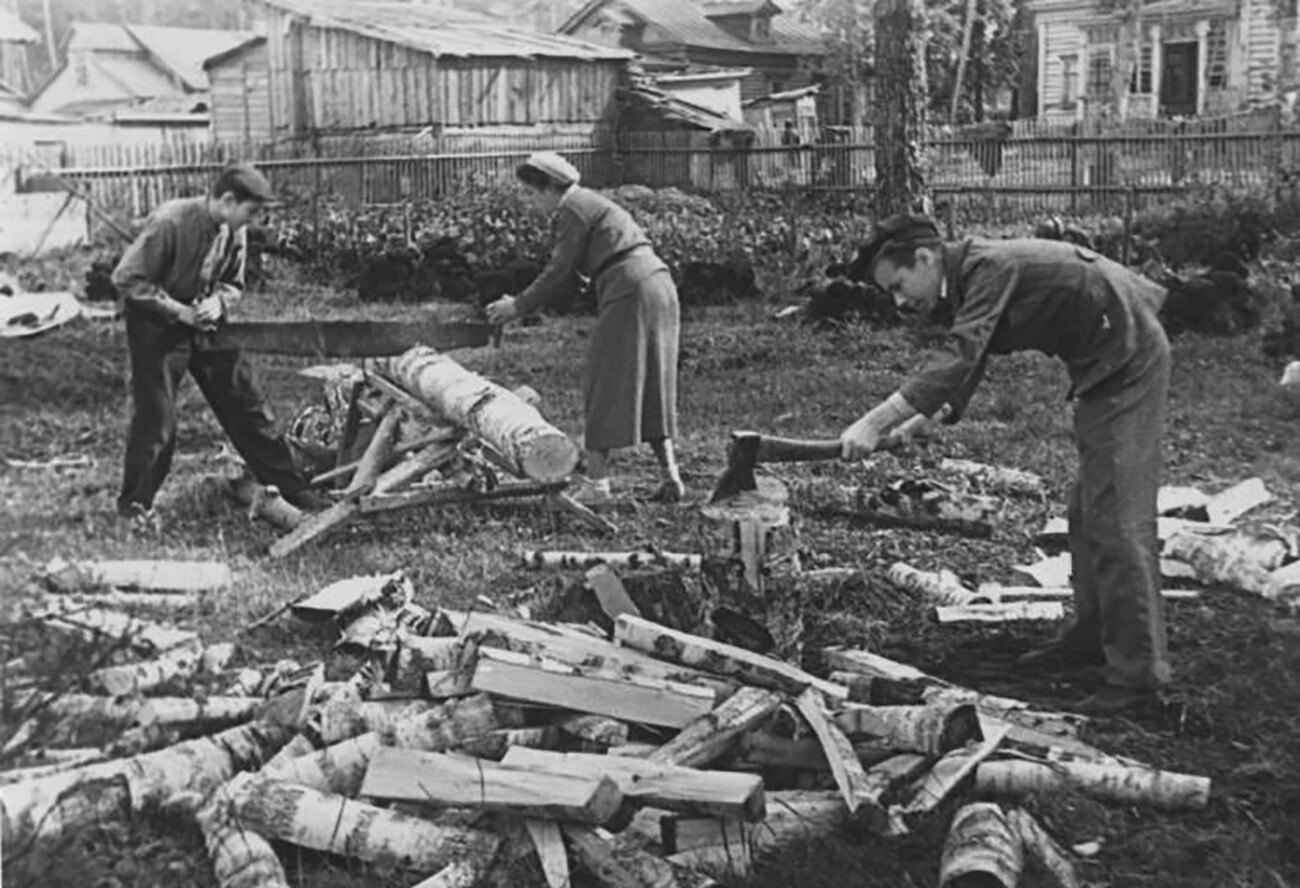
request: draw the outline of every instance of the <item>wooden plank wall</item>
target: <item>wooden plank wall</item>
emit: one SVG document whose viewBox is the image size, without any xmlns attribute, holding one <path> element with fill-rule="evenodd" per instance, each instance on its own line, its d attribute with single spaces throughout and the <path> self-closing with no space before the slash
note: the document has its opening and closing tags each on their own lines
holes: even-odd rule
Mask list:
<svg viewBox="0 0 1300 888">
<path fill-rule="evenodd" d="M 335 28 L 309 26 L 302 31 L 302 63 L 307 74 L 301 92 L 309 108 L 306 118 L 306 131 L 343 132 L 364 129 L 389 130 L 433 125 L 448 127 L 590 123 L 610 120 L 615 112 L 616 94 L 625 63 L 616 60 L 598 61 L 548 59 L 442 57 Z M 268 26 L 268 58 L 273 124 L 277 135 L 290 136 L 294 96 L 289 20 L 284 13 L 272 10 Z"/>
</svg>

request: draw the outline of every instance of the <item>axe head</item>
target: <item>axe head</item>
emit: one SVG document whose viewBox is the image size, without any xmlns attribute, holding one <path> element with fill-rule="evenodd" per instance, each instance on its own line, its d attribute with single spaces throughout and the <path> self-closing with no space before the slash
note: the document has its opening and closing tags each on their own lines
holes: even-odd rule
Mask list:
<svg viewBox="0 0 1300 888">
<path fill-rule="evenodd" d="M 709 501 L 715 503 L 734 496 L 739 493 L 756 489 L 756 482 L 754 470 L 758 460 L 759 443 L 761 439 L 758 432 L 738 431 L 733 433 L 727 448 L 727 466 L 718 478 Z"/>
</svg>

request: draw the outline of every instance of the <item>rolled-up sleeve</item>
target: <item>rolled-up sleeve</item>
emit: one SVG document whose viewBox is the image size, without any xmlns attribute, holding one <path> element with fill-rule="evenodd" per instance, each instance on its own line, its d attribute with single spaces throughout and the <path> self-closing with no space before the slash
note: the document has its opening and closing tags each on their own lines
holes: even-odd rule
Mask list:
<svg viewBox="0 0 1300 888">
<path fill-rule="evenodd" d="M 176 247 L 174 226 L 165 219 L 154 218 L 148 222 L 145 229 L 127 249 L 112 274 L 112 279 L 127 304 L 151 309 L 167 317 L 174 317 L 179 304 L 164 291 L 162 283 L 173 260 Z"/>
<path fill-rule="evenodd" d="M 957 313 L 942 346 L 929 356 L 922 369 L 899 389 L 904 398 L 923 415 L 932 415 L 946 403 L 952 407 L 946 422 L 955 422 L 961 415 L 983 376 L 989 345 L 1019 279 L 1018 267 L 1012 263 L 982 259 L 963 274 L 965 298 Z"/>
<path fill-rule="evenodd" d="M 578 286 L 577 269 L 587 245 L 589 234 L 588 224 L 579 214 L 567 207 L 561 207 L 557 215 L 556 242 L 550 259 L 542 272 L 517 299 L 516 307 L 520 314 L 530 314 L 574 291 Z"/>
</svg>

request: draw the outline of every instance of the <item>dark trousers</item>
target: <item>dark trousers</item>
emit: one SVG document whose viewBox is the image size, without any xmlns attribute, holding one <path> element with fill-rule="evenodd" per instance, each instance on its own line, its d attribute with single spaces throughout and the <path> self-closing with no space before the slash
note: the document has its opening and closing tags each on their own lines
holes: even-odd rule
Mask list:
<svg viewBox="0 0 1300 888">
<path fill-rule="evenodd" d="M 1160 545 L 1157 533 L 1157 500 L 1162 464 L 1162 439 L 1170 372 L 1169 346 L 1159 326 L 1149 332 L 1150 345 L 1117 377 L 1080 399 L 1075 411 L 1075 428 L 1080 458 L 1079 473 L 1069 499 L 1069 529 L 1076 619 L 1062 640 L 1078 650 L 1104 652 L 1108 684 L 1149 689 L 1169 681 L 1164 605 L 1160 589 Z"/>
<path fill-rule="evenodd" d="M 294 494 L 306 487 L 306 480 L 296 466 L 286 443 L 275 431 L 273 417 L 263 401 L 251 365 L 238 349 L 211 350 L 202 348 L 203 334 L 181 324 L 170 324 L 144 311 L 128 309 L 126 315 L 133 407 L 126 449 L 123 482 L 117 508 L 125 513 L 135 504 L 149 509 L 170 468 L 175 448 L 177 427 L 176 394 L 186 371 L 193 377 L 232 443 L 260 483 L 278 486 L 282 493 Z"/>
</svg>

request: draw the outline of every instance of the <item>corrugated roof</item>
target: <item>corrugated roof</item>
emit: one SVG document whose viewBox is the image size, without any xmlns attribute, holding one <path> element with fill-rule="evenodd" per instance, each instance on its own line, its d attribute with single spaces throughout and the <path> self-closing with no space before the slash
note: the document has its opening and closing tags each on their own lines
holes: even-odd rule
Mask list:
<svg viewBox="0 0 1300 888">
<path fill-rule="evenodd" d="M 769 7 L 779 12 L 782 8 L 770 0 L 718 0 L 714 2 L 707 0 L 702 5 L 705 14 L 710 17 L 718 16 L 756 13 Z"/>
<path fill-rule="evenodd" d="M 202 65 L 205 60 L 243 44 L 255 36 L 252 32 L 226 30 L 131 25 L 126 28 L 156 58 L 183 81 L 190 90 L 200 91 L 208 89 L 208 81 Z"/>
<path fill-rule="evenodd" d="M 24 22 L 14 13 L 6 9 L 0 8 L 0 42 L 39 43 L 41 38 L 38 33 Z"/>
<path fill-rule="evenodd" d="M 621 49 L 605 47 L 568 37 L 537 32 L 513 26 L 498 19 L 465 10 L 407 3 L 328 0 L 317 2 L 302 0 L 263 0 L 267 5 L 301 15 L 316 26 L 333 27 L 440 56 L 480 57 L 561 58 L 593 61 L 632 59 L 633 53 Z"/>
</svg>

